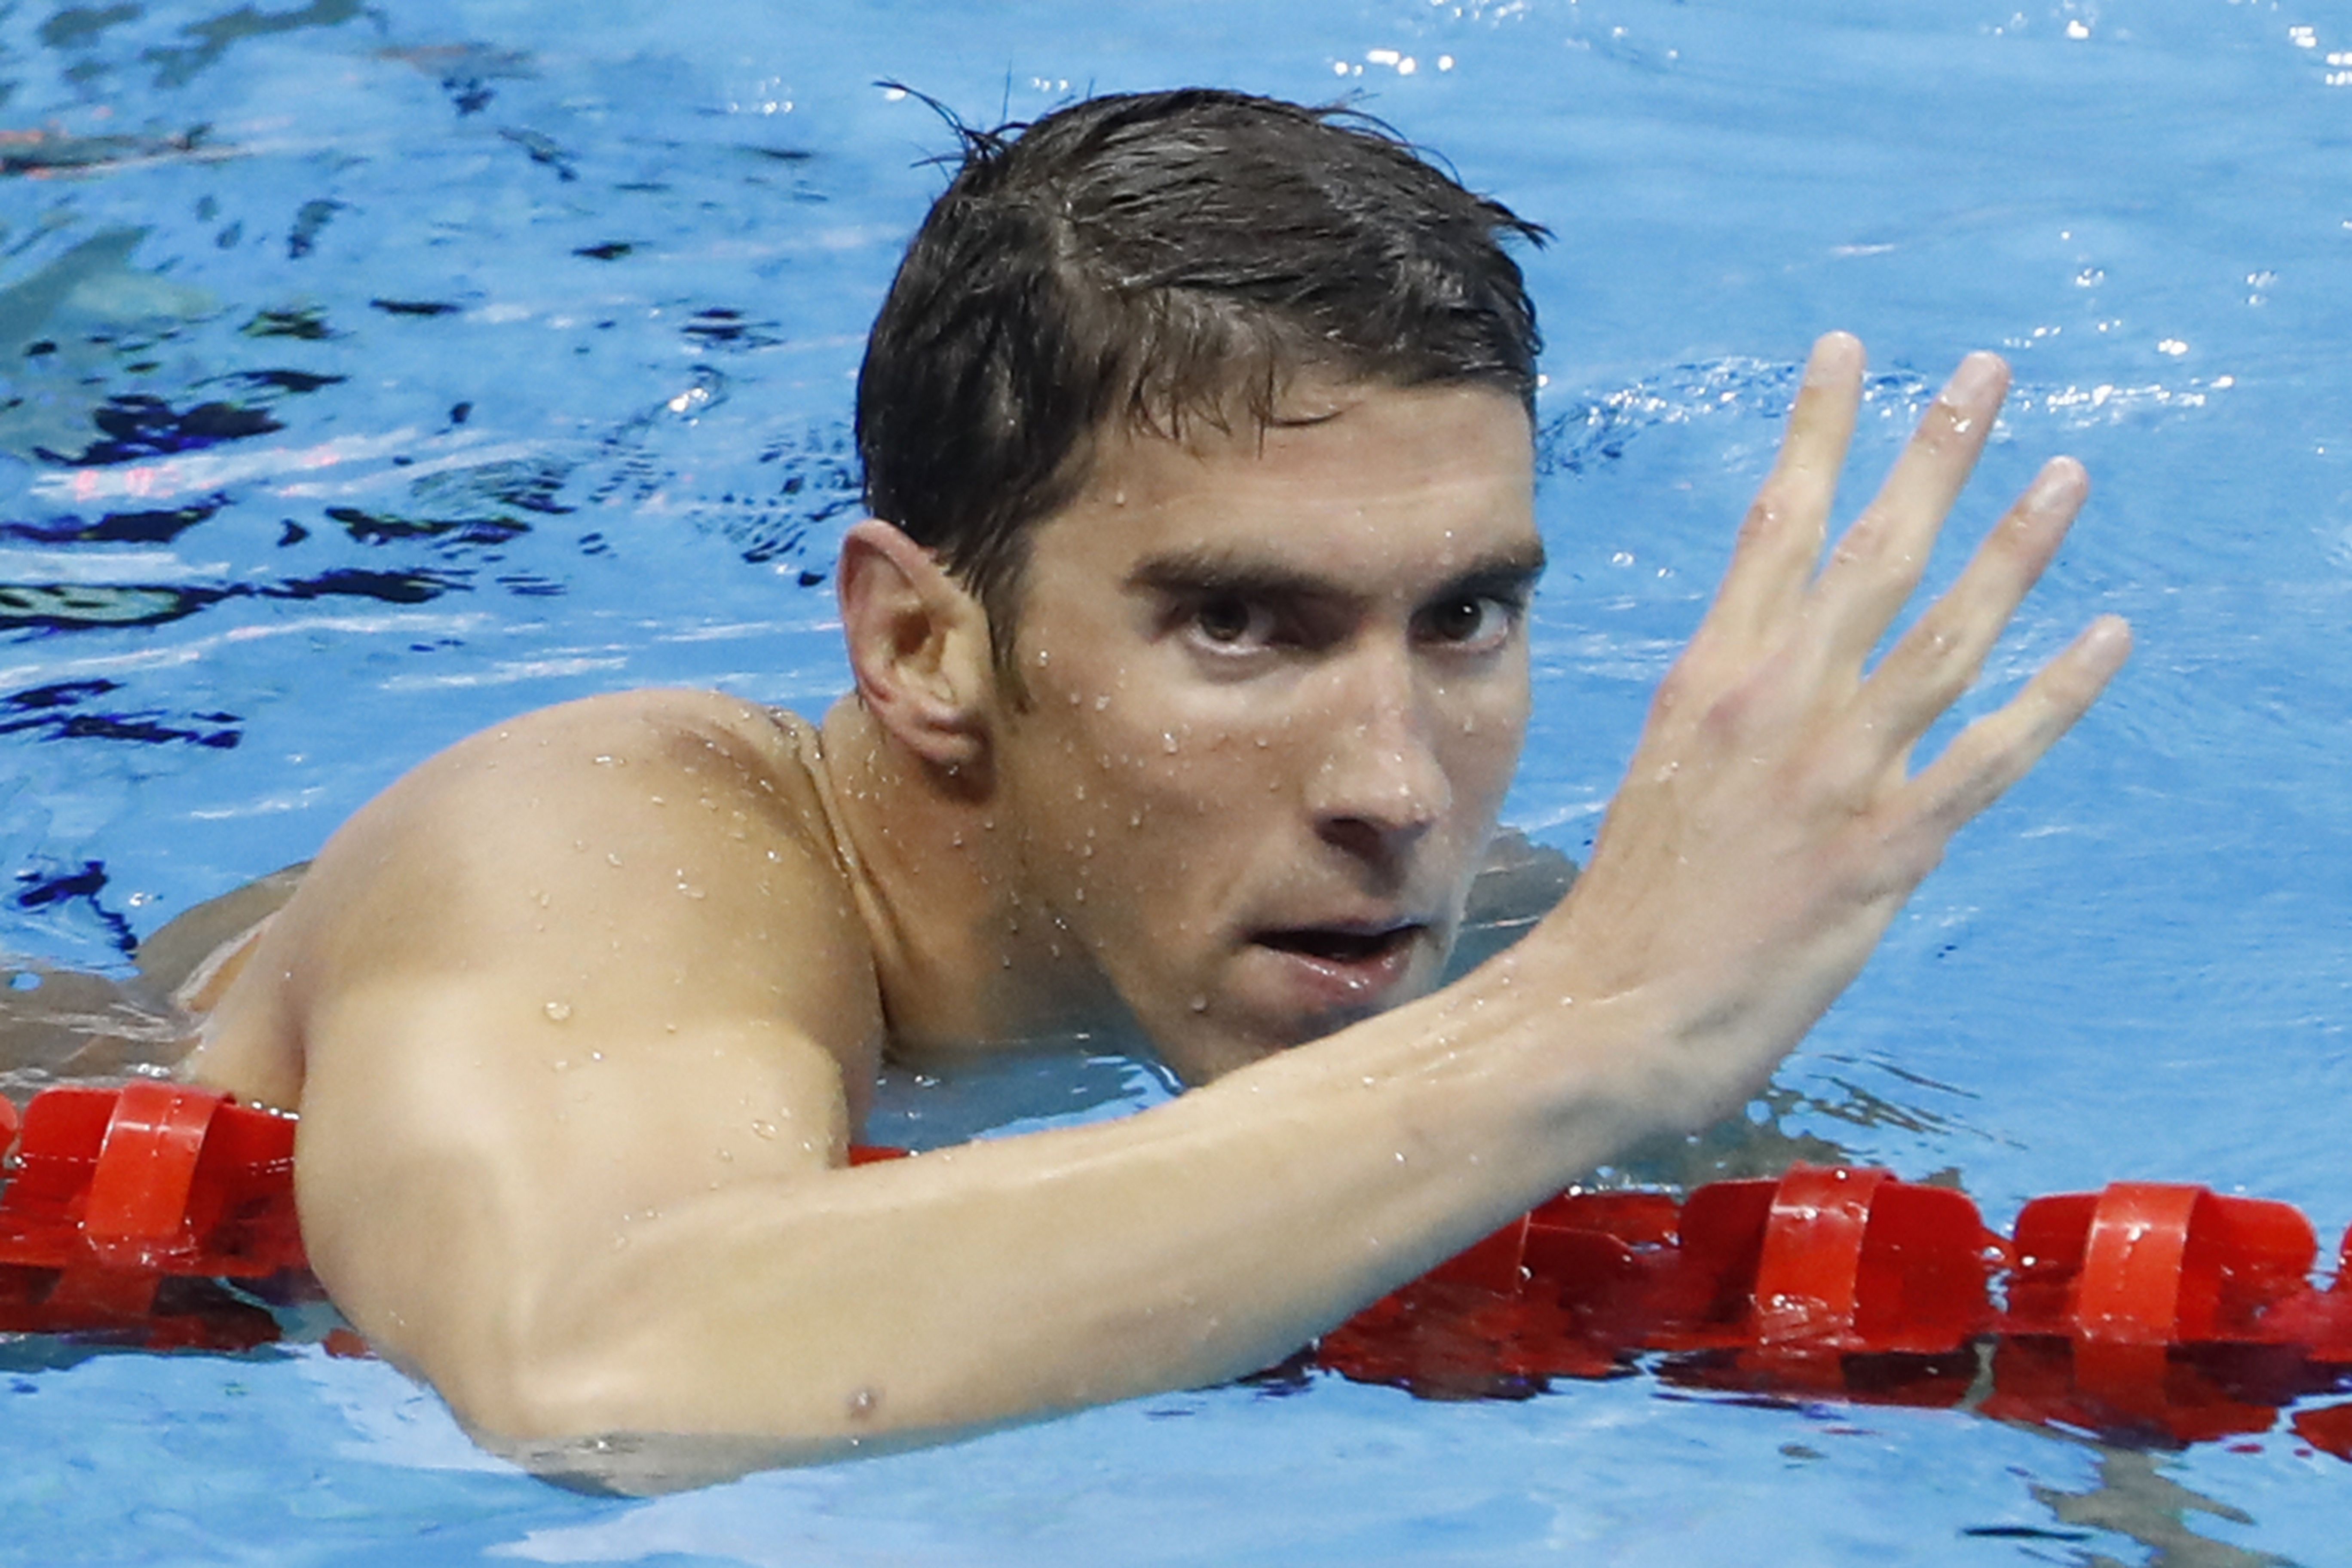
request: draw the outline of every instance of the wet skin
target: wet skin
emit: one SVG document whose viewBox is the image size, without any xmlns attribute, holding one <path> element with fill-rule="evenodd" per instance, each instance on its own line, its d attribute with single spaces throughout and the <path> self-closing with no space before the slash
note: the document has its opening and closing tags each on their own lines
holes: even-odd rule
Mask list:
<svg viewBox="0 0 2352 1568">
<path fill-rule="evenodd" d="M 339 831 L 236 975 L 192 1064 L 198 1078 L 302 1112 L 297 1188 L 311 1258 L 341 1309 L 382 1351 L 428 1376 L 473 1430 L 551 1467 L 609 1464 L 616 1485 L 677 1485 L 720 1470 L 914 1441 L 1252 1371 L 1645 1136 L 1702 1125 L 1750 1095 L 1846 984 L 1954 834 L 2053 745 L 2124 660 L 2128 633 L 2105 619 L 1931 759 L 1913 748 L 1970 682 L 2082 503 L 2082 470 L 2060 459 L 2000 518 L 1955 585 L 1881 651 L 1993 422 L 2007 373 L 1990 355 L 1965 361 L 1864 516 L 1825 558 L 1827 516 L 1862 394 L 1860 345 L 1836 335 L 1818 344 L 1773 473 L 1746 521 L 1721 594 L 1664 686 L 1583 876 L 1519 945 L 1430 992 L 1518 749 L 1528 688 L 1519 605 L 1538 565 L 1525 415 L 1492 392 L 1302 384 L 1264 437 L 1110 437 L 1079 500 L 1039 527 L 1008 683 L 979 605 L 898 530 L 869 521 L 845 539 L 838 578 L 856 692 L 817 731 L 723 697 L 667 691 L 602 698 L 521 717 L 424 763 Z M 1143 1114 L 846 1171 L 841 1163 L 885 1046 L 984 1047 L 1124 1011 L 1202 1088 Z M 613 1432 L 666 1435 L 670 1446 L 583 1447 Z"/>
<path fill-rule="evenodd" d="M 1025 578 L 1014 660 L 1026 700 L 1003 704 L 995 772 L 1032 903 L 1088 956 L 1172 1067 L 1196 1083 L 1423 994 L 1439 973 L 1518 756 L 1529 703 L 1525 610 L 1543 555 L 1532 517 L 1529 422 L 1516 400 L 1487 389 L 1370 390 L 1317 383 L 1295 390 L 1272 429 L 1197 430 L 1183 447 L 1151 435 L 1113 438 L 1077 502 L 1037 530 Z"/>
</svg>

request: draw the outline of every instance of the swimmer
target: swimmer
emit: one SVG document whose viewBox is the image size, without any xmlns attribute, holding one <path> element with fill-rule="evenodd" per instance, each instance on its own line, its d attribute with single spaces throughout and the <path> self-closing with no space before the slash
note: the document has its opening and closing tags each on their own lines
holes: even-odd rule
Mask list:
<svg viewBox="0 0 2352 1568">
<path fill-rule="evenodd" d="M 310 1258 L 340 1308 L 379 1351 L 429 1380 L 474 1433 L 552 1469 L 700 1439 L 715 1470 L 919 1443 L 1257 1370 L 1645 1136 L 1705 1125 L 1745 1102 L 1857 971 L 1953 834 L 2031 767 L 2095 699 L 2128 651 L 2126 627 L 2105 618 L 1932 758 L 1913 750 L 1969 685 L 2082 503 L 2083 471 L 2055 459 L 2000 519 L 1956 584 L 1874 662 L 1990 432 L 2008 374 L 1990 354 L 1964 360 L 1863 516 L 1831 550 L 1824 529 L 1862 394 L 1861 345 L 1822 338 L 1716 602 L 1668 677 L 1582 876 L 1517 945 L 1440 985 L 1524 738 L 1531 695 L 1526 609 L 1544 561 L 1532 506 L 1536 321 L 1504 243 L 1538 231 L 1349 116 L 1205 90 L 1081 101 L 1014 133 L 980 135 L 912 244 L 874 327 L 857 395 L 869 510 L 842 542 L 836 583 L 855 690 L 815 723 L 710 693 L 602 696 L 513 719 L 421 764 L 339 830 L 261 932 L 206 971 L 226 980 L 187 1069 L 203 1082 L 300 1113 L 297 1186 Z M 1142 1114 L 845 1169 L 886 1053 L 969 1051 L 1095 1028 L 1143 1034 L 1190 1091 Z M 677 1465 L 617 1485 L 695 1479 Z"/>
</svg>

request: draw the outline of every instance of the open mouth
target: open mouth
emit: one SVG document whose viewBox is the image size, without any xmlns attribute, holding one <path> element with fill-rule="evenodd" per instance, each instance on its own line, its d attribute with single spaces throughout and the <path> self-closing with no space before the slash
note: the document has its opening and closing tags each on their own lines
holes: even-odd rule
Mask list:
<svg viewBox="0 0 2352 1568">
<path fill-rule="evenodd" d="M 1405 948 L 1422 929 L 1418 924 L 1405 924 L 1377 931 L 1357 931 L 1330 928 L 1301 928 L 1262 932 L 1256 939 L 1262 945 L 1322 961 L 1352 965 L 1378 961 Z"/>
</svg>

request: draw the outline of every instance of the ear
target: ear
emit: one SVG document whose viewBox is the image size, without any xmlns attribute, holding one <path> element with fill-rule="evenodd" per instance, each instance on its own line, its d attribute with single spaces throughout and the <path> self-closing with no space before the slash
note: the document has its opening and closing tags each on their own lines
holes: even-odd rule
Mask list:
<svg viewBox="0 0 2352 1568">
<path fill-rule="evenodd" d="M 888 733 L 932 765 L 954 773 L 983 763 L 987 753 L 989 702 L 994 683 L 986 616 L 977 599 L 949 575 L 925 549 L 891 523 L 867 518 L 850 528 L 841 545 L 836 580 L 845 642 L 858 692 L 866 706 Z"/>
</svg>

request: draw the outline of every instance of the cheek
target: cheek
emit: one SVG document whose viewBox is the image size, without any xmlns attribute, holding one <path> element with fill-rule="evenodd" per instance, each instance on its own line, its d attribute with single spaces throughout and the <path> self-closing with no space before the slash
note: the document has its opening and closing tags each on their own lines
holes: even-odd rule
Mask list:
<svg viewBox="0 0 2352 1568">
<path fill-rule="evenodd" d="M 1487 780 L 1497 793 L 1507 788 L 1524 748 L 1530 707 L 1525 693 L 1502 693 L 1470 708 L 1459 720 L 1453 738 L 1465 770 Z"/>
<path fill-rule="evenodd" d="M 1061 763 L 1074 778 L 1084 777 L 1090 798 L 1125 806 L 1135 828 L 1171 815 L 1196 823 L 1244 803 L 1286 766 L 1285 752 L 1296 731 L 1286 694 L 1260 685 L 1221 687 L 1157 667 L 1158 659 L 1150 657 L 1106 679 L 1067 687 L 1040 700 L 1041 716 L 1054 716 Z"/>
<path fill-rule="evenodd" d="M 1466 823 L 1473 818 L 1490 826 L 1514 779 L 1524 745 L 1531 704 L 1525 680 L 1497 682 L 1468 694 L 1448 707 L 1437 721 L 1440 730 L 1433 742 L 1454 794 L 1455 805 Z"/>
<path fill-rule="evenodd" d="M 1098 709 L 1083 690 L 1076 704 L 1056 692 L 1034 712 L 1012 780 L 1019 795 L 1024 843 L 1045 895 L 1063 906 L 1065 915 L 1117 940 L 1181 943 L 1184 932 L 1213 924 L 1223 904 L 1268 857 L 1267 839 L 1279 836 L 1283 795 L 1266 786 L 1295 764 L 1280 742 L 1281 729 L 1260 723 L 1240 731 L 1214 710 L 1113 700 Z"/>
</svg>

